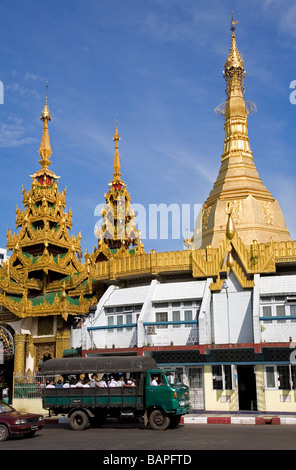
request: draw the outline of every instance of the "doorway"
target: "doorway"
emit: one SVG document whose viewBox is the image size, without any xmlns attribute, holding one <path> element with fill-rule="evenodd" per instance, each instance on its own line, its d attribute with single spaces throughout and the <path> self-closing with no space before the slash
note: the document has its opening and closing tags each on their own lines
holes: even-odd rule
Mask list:
<svg viewBox="0 0 296 470">
<path fill-rule="evenodd" d="M 190 397 L 191 405 L 193 410 L 204 410 L 204 401 L 203 378 L 203 367 L 189 367 L 187 371 L 188 379 L 189 379 Z"/>
<path fill-rule="evenodd" d="M 238 388 L 239 410 L 252 411 L 257 411 L 257 404 L 256 381 L 255 368 L 251 365 L 237 365 Z"/>
</svg>

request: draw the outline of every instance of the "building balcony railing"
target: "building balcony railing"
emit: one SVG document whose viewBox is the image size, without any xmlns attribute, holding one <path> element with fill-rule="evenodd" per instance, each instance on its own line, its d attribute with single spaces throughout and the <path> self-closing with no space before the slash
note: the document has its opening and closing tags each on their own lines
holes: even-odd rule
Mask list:
<svg viewBox="0 0 296 470">
<path fill-rule="evenodd" d="M 143 344 L 138 344 L 138 326 L 134 323 L 129 324 L 101 326 L 88 327 L 87 330 L 89 332 L 91 344 L 91 349 L 98 348 L 108 348 L 153 346 L 188 345 L 194 345 L 199 343 L 199 330 L 197 320 L 192 321 L 179 321 L 157 322 L 144 322 L 144 339 Z M 99 331 L 103 334 L 93 334 Z"/>
</svg>

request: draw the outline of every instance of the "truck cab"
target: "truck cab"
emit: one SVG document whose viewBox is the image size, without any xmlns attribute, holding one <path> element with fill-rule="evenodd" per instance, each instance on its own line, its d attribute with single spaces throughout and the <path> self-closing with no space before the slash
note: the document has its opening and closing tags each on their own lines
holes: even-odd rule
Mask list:
<svg viewBox="0 0 296 470">
<path fill-rule="evenodd" d="M 149 424 L 154 429 L 173 427 L 178 425 L 183 415 L 187 414 L 190 410 L 190 405 L 189 388 L 175 379 L 173 370 L 167 371 L 163 371 L 159 369 L 147 371 L 145 388 L 146 392 L 146 407 L 149 418 Z"/>
</svg>

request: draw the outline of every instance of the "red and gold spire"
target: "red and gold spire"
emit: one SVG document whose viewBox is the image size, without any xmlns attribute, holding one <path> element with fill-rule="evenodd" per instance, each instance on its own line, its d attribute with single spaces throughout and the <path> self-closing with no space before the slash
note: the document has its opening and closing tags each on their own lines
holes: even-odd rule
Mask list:
<svg viewBox="0 0 296 470">
<path fill-rule="evenodd" d="M 113 179 L 109 184 L 109 191 L 105 195 L 106 204 L 101 212 L 103 219 L 102 227 L 96 229 L 95 233 L 98 239 L 98 247 L 95 251 L 94 257 L 95 261 L 100 261 L 105 260 L 113 256 L 119 257 L 131 255 L 135 253 L 144 253 L 143 243 L 140 239 L 140 232 L 135 227 L 134 219 L 135 215 L 130 203 L 130 193 L 127 192 L 126 185 L 121 178 L 120 168 L 121 169 L 119 154 L 119 144 L 120 138 L 116 123 L 116 128 L 113 140 L 115 142 L 114 167 Z"/>
</svg>

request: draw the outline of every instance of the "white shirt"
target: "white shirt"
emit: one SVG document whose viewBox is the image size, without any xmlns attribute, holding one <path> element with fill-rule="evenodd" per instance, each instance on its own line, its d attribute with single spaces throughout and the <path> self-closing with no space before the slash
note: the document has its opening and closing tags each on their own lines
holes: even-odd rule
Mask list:
<svg viewBox="0 0 296 470">
<path fill-rule="evenodd" d="M 117 382 L 112 378 L 110 382 L 109 381 L 109 386 L 114 387 L 118 386 L 117 385 Z"/>
</svg>

